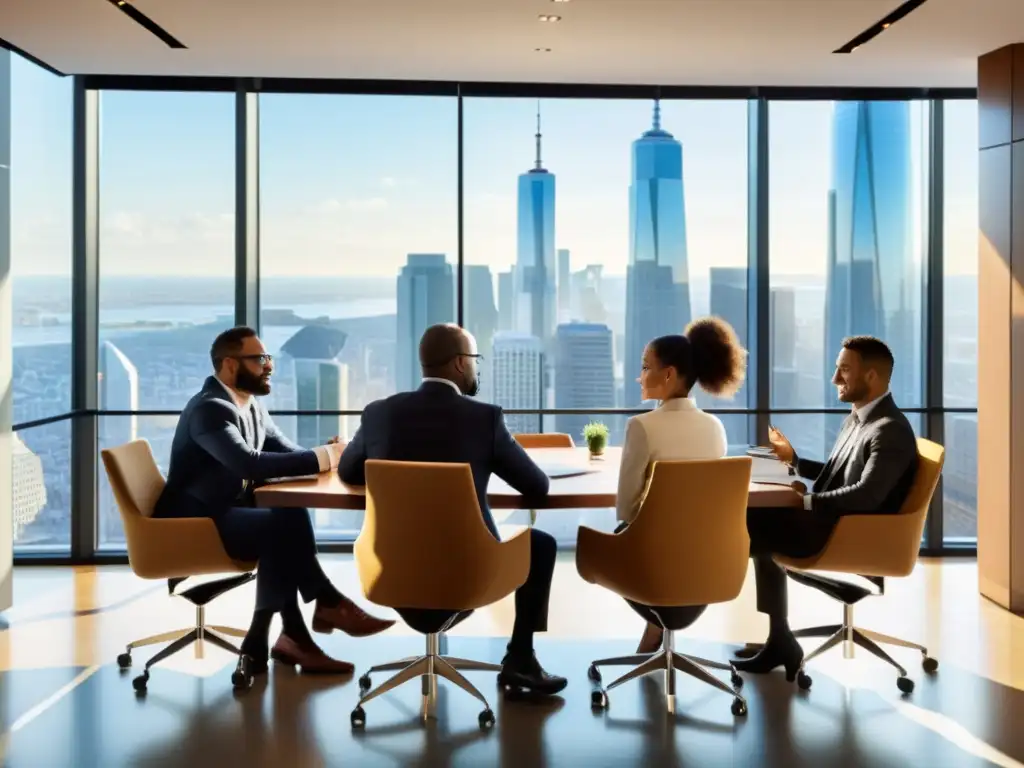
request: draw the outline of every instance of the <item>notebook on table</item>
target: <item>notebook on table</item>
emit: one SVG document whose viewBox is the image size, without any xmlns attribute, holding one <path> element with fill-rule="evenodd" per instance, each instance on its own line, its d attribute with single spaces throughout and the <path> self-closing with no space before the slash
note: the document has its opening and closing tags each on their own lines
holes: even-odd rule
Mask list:
<svg viewBox="0 0 1024 768">
<path fill-rule="evenodd" d="M 547 476 L 551 479 L 564 478 L 584 475 L 597 472 L 597 470 L 587 467 L 577 465 L 550 463 L 539 463 L 538 465 Z"/>
</svg>

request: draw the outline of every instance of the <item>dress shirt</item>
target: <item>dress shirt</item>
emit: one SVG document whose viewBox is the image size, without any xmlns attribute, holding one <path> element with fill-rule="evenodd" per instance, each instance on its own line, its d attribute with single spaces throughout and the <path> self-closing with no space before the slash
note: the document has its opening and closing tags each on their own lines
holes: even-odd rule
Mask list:
<svg viewBox="0 0 1024 768">
<path fill-rule="evenodd" d="M 851 414 L 852 418 L 856 420 L 856 424 L 852 429 L 850 434 L 844 444 L 843 450 L 855 440 L 862 424 L 866 421 L 871 412 L 879 402 L 890 394 L 887 389 L 884 394 L 867 403 L 859 408 L 853 406 Z M 812 510 L 812 493 L 806 493 L 803 498 L 803 506 L 805 510 Z"/>
</svg>

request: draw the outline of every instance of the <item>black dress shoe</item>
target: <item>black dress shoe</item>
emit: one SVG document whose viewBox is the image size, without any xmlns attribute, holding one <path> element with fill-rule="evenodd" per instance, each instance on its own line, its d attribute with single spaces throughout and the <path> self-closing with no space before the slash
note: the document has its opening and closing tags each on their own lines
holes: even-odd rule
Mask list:
<svg viewBox="0 0 1024 768">
<path fill-rule="evenodd" d="M 566 678 L 547 673 L 538 662 L 535 655 L 531 653 L 530 657 L 519 657 L 508 655 L 502 660 L 502 669 L 498 676 L 499 685 L 512 689 L 525 689 L 536 694 L 551 695 L 556 694 L 563 690 L 567 684 Z"/>
<path fill-rule="evenodd" d="M 736 671 L 758 674 L 766 674 L 780 666 L 784 667 L 787 681 L 792 682 L 796 677 L 803 659 L 803 650 L 796 638 L 791 633 L 778 637 L 770 637 L 768 641 L 756 654 L 749 658 L 733 661 L 732 665 Z"/>
</svg>

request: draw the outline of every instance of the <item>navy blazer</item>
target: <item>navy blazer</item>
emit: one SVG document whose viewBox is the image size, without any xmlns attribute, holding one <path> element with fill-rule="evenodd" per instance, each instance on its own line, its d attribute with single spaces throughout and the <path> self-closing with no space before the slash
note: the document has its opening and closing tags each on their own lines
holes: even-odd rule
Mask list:
<svg viewBox="0 0 1024 768">
<path fill-rule="evenodd" d="M 797 458 L 796 469 L 801 477 L 814 478 L 811 503 L 814 510 L 839 516 L 847 514 L 875 514 L 898 513 L 910 492 L 918 467 L 918 455 L 916 437 L 906 416 L 900 411 L 891 395 L 887 395 L 877 403 L 858 426 L 858 416 L 851 414 L 845 421 L 829 460 L 824 463 Z"/>
<path fill-rule="evenodd" d="M 320 473 L 318 455 L 293 443 L 280 432 L 261 403 L 254 397 L 252 408 L 256 432 L 254 448 L 246 441 L 241 413 L 222 384 L 212 376 L 207 378 L 201 391 L 190 399 L 181 413 L 172 443 L 166 486 L 155 507 L 155 515 L 175 517 L 212 516 L 230 506 L 253 506 L 252 488 L 269 478 L 305 475 Z"/>
<path fill-rule="evenodd" d="M 501 408 L 463 396 L 444 382 L 424 382 L 418 390 L 399 394 L 369 404 L 362 413 L 361 425 L 341 456 L 338 471 L 343 482 L 355 485 L 365 485 L 365 463 L 367 459 L 463 463 L 470 464 L 478 500 L 485 524 L 495 538 L 499 538 L 498 530 L 487 502 L 487 486 L 493 472 L 529 500 L 545 496 L 549 488 L 549 479 L 514 439 L 505 425 Z"/>
</svg>

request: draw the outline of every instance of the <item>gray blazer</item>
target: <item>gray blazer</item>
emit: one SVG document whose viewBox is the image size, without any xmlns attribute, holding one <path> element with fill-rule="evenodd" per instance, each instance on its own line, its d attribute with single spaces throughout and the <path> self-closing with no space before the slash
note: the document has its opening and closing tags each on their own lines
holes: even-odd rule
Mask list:
<svg viewBox="0 0 1024 768">
<path fill-rule="evenodd" d="M 824 463 L 797 458 L 796 468 L 800 477 L 813 478 L 811 509 L 840 516 L 846 514 L 874 514 L 897 513 L 908 495 L 918 468 L 918 456 L 916 438 L 908 420 L 895 403 L 890 394 L 876 403 L 860 424 L 856 413 L 852 413 L 845 421 L 829 459 Z"/>
<path fill-rule="evenodd" d="M 212 376 L 206 380 L 201 391 L 190 399 L 181 413 L 172 443 L 166 486 L 155 507 L 155 515 L 179 517 L 212 516 L 230 506 L 253 506 L 252 489 L 263 481 L 276 477 L 316 474 L 320 469 L 316 451 L 303 449 L 286 438 L 274 424 L 263 406 L 255 397 L 251 406 L 256 433 L 252 442 L 247 441 L 241 414 L 222 385 Z"/>
</svg>

